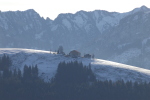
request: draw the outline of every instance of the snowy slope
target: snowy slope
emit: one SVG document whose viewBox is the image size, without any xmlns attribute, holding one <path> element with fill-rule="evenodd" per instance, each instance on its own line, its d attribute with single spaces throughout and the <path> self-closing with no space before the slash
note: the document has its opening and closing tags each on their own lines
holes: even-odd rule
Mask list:
<svg viewBox="0 0 150 100">
<path fill-rule="evenodd" d="M 58 63 L 64 61 L 68 62 L 71 61 L 76 61 L 83 62 L 84 65 L 89 65 L 87 64 L 91 63 L 91 67 L 96 76 L 97 79 L 100 80 L 112 80 L 114 81 L 122 79 L 126 81 L 129 80 L 141 82 L 148 81 L 146 82 L 150 82 L 150 70 L 145 69 L 127 65 L 122 64 L 104 60 L 98 59 L 79 58 L 64 57 L 63 55 L 59 55 L 54 52 L 38 50 L 28 49 L 9 48 L 0 48 L 0 56 L 2 56 L 4 54 L 9 55 L 12 60 L 12 64 L 11 69 L 18 68 L 20 68 L 22 71 L 25 64 L 28 65 L 36 65 L 37 63 L 39 70 L 39 76 L 45 79 L 45 81 L 48 81 L 55 75 L 57 68 Z"/>
</svg>

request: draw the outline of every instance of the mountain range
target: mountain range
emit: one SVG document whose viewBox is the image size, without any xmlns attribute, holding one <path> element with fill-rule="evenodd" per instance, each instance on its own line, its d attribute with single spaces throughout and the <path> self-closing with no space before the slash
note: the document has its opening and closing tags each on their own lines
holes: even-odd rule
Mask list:
<svg viewBox="0 0 150 100">
<path fill-rule="evenodd" d="M 87 53 L 94 54 L 96 58 L 98 58 L 117 62 L 127 64 L 144 68 L 150 69 L 150 37 L 150 9 L 145 6 L 141 6 L 143 7 L 133 9 L 132 11 L 124 13 L 112 12 L 101 10 L 89 11 L 91 12 L 84 11 L 80 11 L 74 14 L 69 13 L 63 14 L 59 14 L 55 20 L 51 20 L 50 18 L 43 19 L 35 10 L 31 9 L 24 11 L 14 11 L 0 12 L 0 48 L 22 48 L 35 49 L 50 50 L 54 51 L 58 49 L 59 46 L 63 46 L 65 53 L 69 53 L 73 49 L 80 51 L 82 55 Z"/>
</svg>

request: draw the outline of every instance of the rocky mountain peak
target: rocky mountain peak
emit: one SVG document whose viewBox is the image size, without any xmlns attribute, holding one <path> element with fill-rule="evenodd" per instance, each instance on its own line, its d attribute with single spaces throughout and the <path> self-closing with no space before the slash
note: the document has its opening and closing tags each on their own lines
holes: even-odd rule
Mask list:
<svg viewBox="0 0 150 100">
<path fill-rule="evenodd" d="M 141 6 L 141 7 L 136 8 L 131 11 L 130 13 L 143 12 L 145 12 L 150 11 L 150 9 L 149 8 L 145 6 Z"/>
</svg>

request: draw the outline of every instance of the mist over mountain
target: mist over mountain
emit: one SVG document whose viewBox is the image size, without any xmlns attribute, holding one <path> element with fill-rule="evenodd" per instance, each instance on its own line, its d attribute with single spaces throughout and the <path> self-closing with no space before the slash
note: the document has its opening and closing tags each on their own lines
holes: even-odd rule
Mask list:
<svg viewBox="0 0 150 100">
<path fill-rule="evenodd" d="M 24 11 L 16 11 L 0 12 L 0 48 L 19 48 L 38 49 L 49 50 L 56 51 L 61 44 L 64 49 L 65 53 L 70 53 L 68 52 L 74 49 L 79 51 L 83 54 L 85 53 L 94 54 L 97 58 L 114 61 L 121 63 L 128 64 L 141 67 L 150 69 L 150 54 L 149 56 L 150 50 L 150 27 L 150 9 L 145 6 L 143 6 L 126 13 L 110 12 L 102 10 L 97 10 L 89 12 L 84 11 L 80 11 L 74 14 L 69 13 L 65 14 L 61 14 L 54 20 L 48 19 L 50 18 L 45 19 L 40 17 L 38 13 L 31 9 Z"/>
</svg>

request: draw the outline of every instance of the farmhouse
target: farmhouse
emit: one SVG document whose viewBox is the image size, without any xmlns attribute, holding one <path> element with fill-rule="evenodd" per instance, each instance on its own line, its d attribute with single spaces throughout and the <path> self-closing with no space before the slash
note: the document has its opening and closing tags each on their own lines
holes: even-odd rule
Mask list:
<svg viewBox="0 0 150 100">
<path fill-rule="evenodd" d="M 70 50 L 69 56 L 73 57 L 74 58 L 80 57 L 81 55 L 81 53 L 79 51 L 75 50 L 71 51 Z"/>
</svg>

